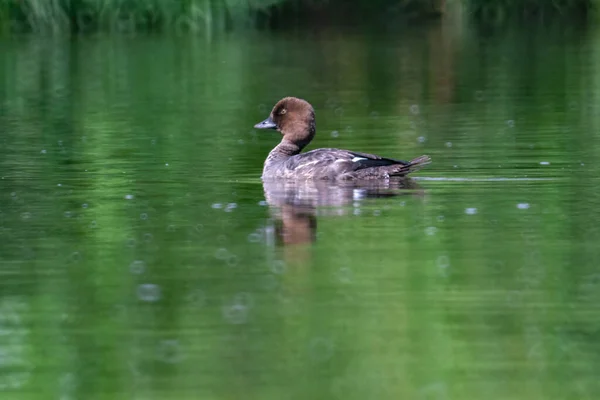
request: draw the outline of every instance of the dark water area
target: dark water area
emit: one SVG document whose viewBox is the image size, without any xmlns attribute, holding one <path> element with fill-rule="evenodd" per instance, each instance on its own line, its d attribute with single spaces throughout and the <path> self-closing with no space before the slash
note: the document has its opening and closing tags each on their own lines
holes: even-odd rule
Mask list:
<svg viewBox="0 0 600 400">
<path fill-rule="evenodd" d="M 600 200 L 599 33 L 595 29 L 571 30 L 544 28 L 483 32 L 461 24 L 436 23 L 390 32 L 330 28 L 203 37 L 187 35 L 97 35 L 73 38 L 22 36 L 0 40 L 0 391 L 9 399 L 83 398 L 430 399 L 598 399 L 598 383 L 600 316 L 600 218 L 597 211 Z M 277 133 L 253 130 L 279 98 L 290 95 L 306 98 L 316 108 L 317 136 L 309 148 L 336 147 L 407 159 L 428 153 L 434 162 L 409 181 L 359 188 L 331 185 L 285 184 L 263 185 L 260 179 L 263 160 L 280 139 Z"/>
</svg>

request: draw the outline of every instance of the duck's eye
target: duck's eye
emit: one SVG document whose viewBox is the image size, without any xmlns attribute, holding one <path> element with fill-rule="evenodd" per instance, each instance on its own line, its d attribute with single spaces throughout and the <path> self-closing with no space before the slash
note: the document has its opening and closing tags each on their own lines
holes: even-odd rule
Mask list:
<svg viewBox="0 0 600 400">
<path fill-rule="evenodd" d="M 279 113 L 279 115 L 285 115 L 287 111 L 286 109 L 281 109 Z"/>
</svg>

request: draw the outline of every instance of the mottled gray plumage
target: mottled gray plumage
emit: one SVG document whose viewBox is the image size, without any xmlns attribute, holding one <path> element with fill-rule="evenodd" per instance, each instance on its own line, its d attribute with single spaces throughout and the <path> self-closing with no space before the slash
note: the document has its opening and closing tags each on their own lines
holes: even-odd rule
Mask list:
<svg viewBox="0 0 600 400">
<path fill-rule="evenodd" d="M 281 132 L 283 136 L 281 143 L 272 150 L 265 161 L 262 176 L 263 180 L 283 178 L 329 180 L 361 180 L 384 179 L 395 176 L 404 176 L 429 163 L 431 159 L 427 156 L 422 156 L 409 161 L 402 161 L 370 154 L 345 150 L 329 148 L 323 148 L 300 154 L 301 150 L 311 141 L 316 133 L 314 111 L 311 105 L 306 101 L 296 98 L 288 97 L 281 100 L 276 104 L 268 118 L 254 127 L 261 129 L 275 129 Z"/>
</svg>

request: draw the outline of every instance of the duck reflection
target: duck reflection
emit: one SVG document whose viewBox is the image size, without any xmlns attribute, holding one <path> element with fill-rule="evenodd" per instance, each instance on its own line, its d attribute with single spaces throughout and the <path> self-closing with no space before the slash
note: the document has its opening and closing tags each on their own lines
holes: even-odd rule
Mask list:
<svg viewBox="0 0 600 400">
<path fill-rule="evenodd" d="M 265 196 L 273 219 L 272 232 L 274 236 L 270 242 L 278 246 L 284 246 L 310 244 L 316 241 L 317 234 L 317 217 L 326 216 L 342 216 L 351 214 L 355 212 L 357 204 L 367 199 L 378 198 L 387 198 L 405 195 L 422 196 L 423 191 L 414 180 L 406 178 L 401 178 L 396 180 L 382 181 L 352 182 L 348 183 L 320 181 L 290 181 L 284 180 L 264 181 L 263 185 Z"/>
</svg>

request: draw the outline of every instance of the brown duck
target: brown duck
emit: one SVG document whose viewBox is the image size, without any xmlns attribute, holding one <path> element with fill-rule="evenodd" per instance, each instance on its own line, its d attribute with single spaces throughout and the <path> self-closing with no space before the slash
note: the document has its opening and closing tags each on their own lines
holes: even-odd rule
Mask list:
<svg viewBox="0 0 600 400">
<path fill-rule="evenodd" d="M 424 155 L 409 161 L 403 161 L 360 152 L 329 148 L 318 149 L 300 154 L 303 148 L 311 142 L 316 132 L 314 108 L 307 101 L 293 97 L 286 97 L 277 102 L 268 118 L 253 127 L 260 129 L 275 129 L 283 135 L 282 141 L 271 151 L 265 161 L 262 176 L 262 180 L 281 178 L 331 180 L 362 180 L 385 179 L 392 177 L 401 177 L 419 169 L 430 162 L 430 157 Z"/>
</svg>

